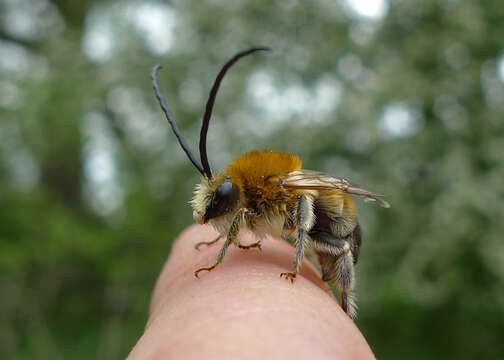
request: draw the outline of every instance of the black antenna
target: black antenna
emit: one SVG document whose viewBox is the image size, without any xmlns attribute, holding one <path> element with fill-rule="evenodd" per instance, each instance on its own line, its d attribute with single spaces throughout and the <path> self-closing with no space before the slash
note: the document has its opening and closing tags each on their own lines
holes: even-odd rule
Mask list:
<svg viewBox="0 0 504 360">
<path fill-rule="evenodd" d="M 151 74 L 151 78 L 156 97 L 167 119 L 171 126 L 173 131 L 179 142 L 182 148 L 190 160 L 200 173 L 205 177 L 206 173 L 198 160 L 194 156 L 187 144 L 178 127 L 163 98 L 160 91 L 157 80 L 157 75 L 158 71 L 162 68 L 160 65 L 155 65 L 152 70 Z"/>
<path fill-rule="evenodd" d="M 241 58 L 257 51 L 268 51 L 272 49 L 268 47 L 254 47 L 237 54 L 226 63 L 225 64 L 217 76 L 209 95 L 203 120 L 200 135 L 200 142 L 199 146 L 201 163 L 204 174 L 208 179 L 213 179 L 208 160 L 206 148 L 206 141 L 209 123 L 218 90 L 221 82 L 228 69 Z"/>
</svg>

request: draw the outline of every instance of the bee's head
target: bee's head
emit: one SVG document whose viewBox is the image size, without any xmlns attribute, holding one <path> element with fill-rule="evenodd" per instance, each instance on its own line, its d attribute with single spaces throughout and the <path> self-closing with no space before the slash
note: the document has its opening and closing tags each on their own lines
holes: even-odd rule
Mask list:
<svg viewBox="0 0 504 360">
<path fill-rule="evenodd" d="M 195 190 L 194 197 L 191 201 L 194 219 L 201 224 L 205 223 L 212 219 L 234 212 L 239 202 L 240 196 L 240 192 L 238 186 L 232 182 L 230 178 L 226 176 L 222 176 L 214 180 L 210 181 L 208 179 L 204 178 L 201 184 L 197 185 Z"/>
</svg>

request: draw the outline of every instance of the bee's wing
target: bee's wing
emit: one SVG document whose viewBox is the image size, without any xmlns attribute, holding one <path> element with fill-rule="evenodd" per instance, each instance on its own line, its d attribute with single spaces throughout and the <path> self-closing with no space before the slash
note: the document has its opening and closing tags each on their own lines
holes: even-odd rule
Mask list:
<svg viewBox="0 0 504 360">
<path fill-rule="evenodd" d="M 362 197 L 366 201 L 372 201 L 376 202 L 383 207 L 389 208 L 390 204 L 382 199 L 381 198 L 382 195 L 376 194 L 362 188 L 358 185 L 354 184 L 343 178 L 337 177 L 320 172 L 308 170 L 301 170 L 288 173 L 280 179 L 280 184 L 287 188 L 309 189 L 332 190 L 339 190 L 344 192 Z"/>
</svg>

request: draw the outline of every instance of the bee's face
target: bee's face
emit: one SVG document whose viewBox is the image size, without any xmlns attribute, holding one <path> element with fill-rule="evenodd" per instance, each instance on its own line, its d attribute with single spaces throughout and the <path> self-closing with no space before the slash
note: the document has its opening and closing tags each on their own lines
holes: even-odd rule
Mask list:
<svg viewBox="0 0 504 360">
<path fill-rule="evenodd" d="M 202 183 L 197 186 L 195 192 L 193 200 L 191 202 L 193 209 L 193 215 L 196 221 L 201 224 L 205 223 L 212 219 L 225 215 L 233 211 L 236 207 L 239 201 L 240 194 L 239 189 L 236 185 L 230 181 L 229 177 L 224 177 L 213 180 L 204 179 Z"/>
</svg>

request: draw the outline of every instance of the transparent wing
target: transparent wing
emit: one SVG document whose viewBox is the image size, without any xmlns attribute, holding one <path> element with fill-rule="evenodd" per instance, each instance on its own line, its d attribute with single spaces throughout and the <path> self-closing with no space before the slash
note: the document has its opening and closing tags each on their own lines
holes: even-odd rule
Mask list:
<svg viewBox="0 0 504 360">
<path fill-rule="evenodd" d="M 360 196 L 366 201 L 372 201 L 377 203 L 383 207 L 389 208 L 390 204 L 381 198 L 383 195 L 376 194 L 360 187 L 360 186 L 352 183 L 346 179 L 337 177 L 320 172 L 308 170 L 301 170 L 288 173 L 280 179 L 280 184 L 286 188 L 309 189 L 332 190 L 339 190 L 354 195 Z"/>
</svg>

